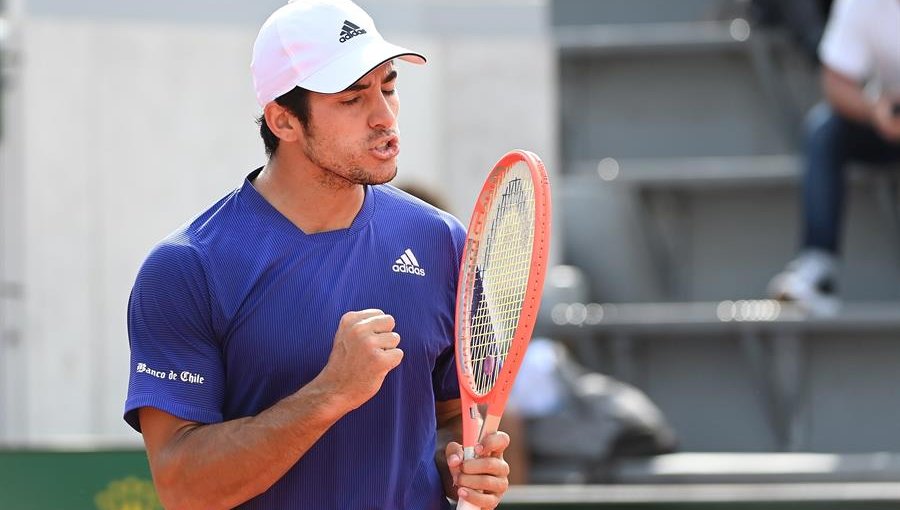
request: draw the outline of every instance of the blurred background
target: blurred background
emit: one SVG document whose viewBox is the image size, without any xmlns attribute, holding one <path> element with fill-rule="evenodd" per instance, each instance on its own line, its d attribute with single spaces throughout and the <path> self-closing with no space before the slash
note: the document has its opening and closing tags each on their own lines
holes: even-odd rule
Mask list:
<svg viewBox="0 0 900 510">
<path fill-rule="evenodd" d="M 427 54 L 428 66 L 400 65 L 402 157 L 396 184 L 430 192 L 464 222 L 487 170 L 507 149 L 526 148 L 540 154 L 551 173 L 555 214 L 553 259 L 529 374 L 549 380 L 546 406 L 520 398 L 508 419 L 523 438 L 513 456 L 522 476 L 502 507 L 732 508 L 732 504 L 770 508 L 895 508 L 900 502 L 900 400 L 896 396 L 900 350 L 900 227 L 895 174 L 856 165 L 851 168 L 839 287 L 844 306 L 825 317 L 767 298 L 766 284 L 798 250 L 803 122 L 807 111 L 822 98 L 816 49 L 828 12 L 828 2 L 724 0 L 360 0 L 387 39 Z M 140 437 L 121 420 L 129 369 L 125 313 L 129 291 L 142 260 L 157 241 L 240 183 L 266 159 L 254 120 L 259 113 L 249 75 L 250 50 L 259 27 L 282 0 L 237 1 L 1 0 L 2 102 L 0 109 L 0 508 L 155 508 Z"/>
</svg>

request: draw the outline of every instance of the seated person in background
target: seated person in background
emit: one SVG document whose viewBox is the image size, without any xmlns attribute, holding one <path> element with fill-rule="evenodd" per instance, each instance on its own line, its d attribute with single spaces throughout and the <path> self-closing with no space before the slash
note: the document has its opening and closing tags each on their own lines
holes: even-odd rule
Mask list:
<svg viewBox="0 0 900 510">
<path fill-rule="evenodd" d="M 838 306 L 835 284 L 839 251 L 839 235 L 846 187 L 844 170 L 850 160 L 880 165 L 900 162 L 900 0 L 836 0 L 819 51 L 825 102 L 814 108 L 808 118 L 804 175 L 802 184 L 803 204 L 803 236 L 800 253 L 769 283 L 769 292 L 774 298 L 799 302 L 811 312 L 823 314 L 834 313 Z"/>
<path fill-rule="evenodd" d="M 615 461 L 628 457 L 639 457 L 674 452 L 677 445 L 676 435 L 658 407 L 638 388 L 588 369 L 572 358 L 562 344 L 539 336 L 531 341 L 514 384 L 503 420 L 505 430 L 515 431 L 518 442 L 511 443 L 504 456 L 510 466 L 510 483 L 600 483 L 609 481 Z M 512 472 L 518 473 L 514 481 Z"/>
</svg>

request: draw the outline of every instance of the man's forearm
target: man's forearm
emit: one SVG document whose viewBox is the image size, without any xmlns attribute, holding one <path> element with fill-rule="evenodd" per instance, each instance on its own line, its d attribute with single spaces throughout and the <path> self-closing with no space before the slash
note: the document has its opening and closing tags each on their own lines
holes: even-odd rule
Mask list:
<svg viewBox="0 0 900 510">
<path fill-rule="evenodd" d="M 446 459 L 446 445 L 452 441 L 461 442 L 461 428 L 450 425 L 438 429 L 437 440 L 435 455 L 435 461 L 442 480 L 445 496 L 452 499 L 457 499 L 456 488 L 451 475 Z"/>
<path fill-rule="evenodd" d="M 823 67 L 822 74 L 822 87 L 827 100 L 834 110 L 844 117 L 862 124 L 869 124 L 873 123 L 874 103 L 865 95 L 862 85 L 847 77 L 827 67 Z"/>
<path fill-rule="evenodd" d="M 445 402 L 438 402 L 436 409 L 438 426 L 435 456 L 435 461 L 443 483 L 444 494 L 451 499 L 457 499 L 456 489 L 446 459 L 446 448 L 449 442 L 462 442 L 462 424 L 459 400 Z"/>
<path fill-rule="evenodd" d="M 189 508 L 232 508 L 263 492 L 283 476 L 344 413 L 333 406 L 327 394 L 311 384 L 258 415 L 215 424 L 190 426 L 181 431 L 176 439 L 150 458 L 155 482 L 161 498 L 168 509 Z"/>
</svg>

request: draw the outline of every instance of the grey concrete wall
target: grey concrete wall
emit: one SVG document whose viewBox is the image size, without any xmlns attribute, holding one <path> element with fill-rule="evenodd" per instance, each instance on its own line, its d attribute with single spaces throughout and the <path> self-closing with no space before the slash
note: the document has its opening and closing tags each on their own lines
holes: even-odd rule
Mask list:
<svg viewBox="0 0 900 510">
<path fill-rule="evenodd" d="M 0 438 L 22 433 L 21 422 L 17 418 L 25 407 L 25 397 L 20 389 L 22 373 L 17 369 L 23 365 L 24 351 L 21 345 L 22 292 L 21 281 L 23 262 L 21 242 L 24 233 L 20 221 L 24 205 L 21 194 L 23 175 L 21 171 L 21 151 L 12 148 L 22 146 L 22 131 L 14 128 L 13 118 L 21 118 L 23 110 L 21 81 L 16 73 L 19 63 L 15 56 L 21 46 L 21 37 L 17 21 L 21 19 L 21 2 L 16 0 L 4 2 L 2 13 L 4 24 L 0 62 L 3 84 L 0 133 L 0 239 Z"/>
<path fill-rule="evenodd" d="M 154 243 L 239 182 L 244 173 L 262 162 L 252 120 L 255 110 L 251 88 L 246 78 L 246 54 L 253 34 L 227 27 L 29 18 L 24 29 L 22 78 L 24 107 L 22 156 L 24 214 L 22 248 L 24 252 L 24 321 L 21 335 L 26 358 L 21 379 L 27 405 L 22 416 L 25 440 L 60 439 L 93 434 L 128 436 L 119 422 L 128 373 L 128 348 L 125 327 L 125 309 L 130 286 L 141 260 Z"/>
</svg>

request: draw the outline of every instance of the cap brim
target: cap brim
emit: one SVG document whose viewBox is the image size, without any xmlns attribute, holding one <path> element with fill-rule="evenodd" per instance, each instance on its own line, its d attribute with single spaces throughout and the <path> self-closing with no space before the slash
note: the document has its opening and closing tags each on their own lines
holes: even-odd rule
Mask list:
<svg viewBox="0 0 900 510">
<path fill-rule="evenodd" d="M 363 45 L 358 49 L 349 51 L 343 55 L 300 82 L 296 83 L 297 86 L 319 93 L 335 93 L 343 91 L 364 76 L 387 61 L 397 58 L 417 64 L 426 64 L 426 58 L 421 54 L 382 40 Z"/>
</svg>

